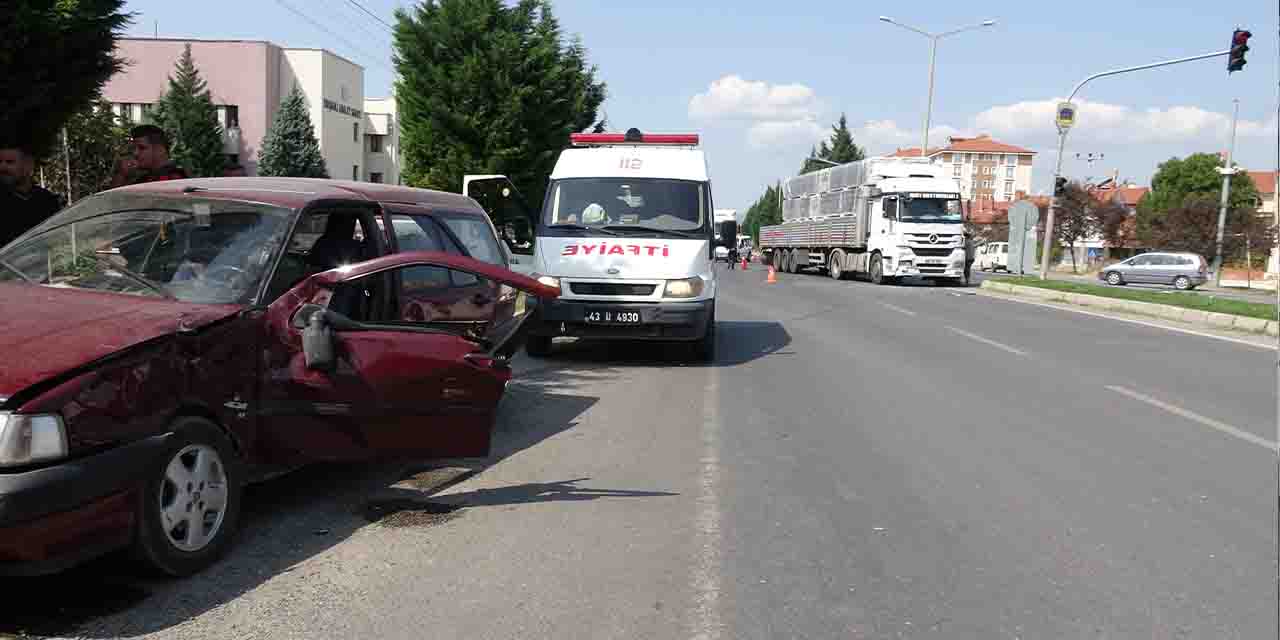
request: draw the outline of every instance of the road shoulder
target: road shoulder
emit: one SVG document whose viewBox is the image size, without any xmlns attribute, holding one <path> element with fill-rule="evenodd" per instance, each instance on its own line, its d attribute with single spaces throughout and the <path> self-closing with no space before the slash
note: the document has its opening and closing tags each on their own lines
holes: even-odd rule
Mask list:
<svg viewBox="0 0 1280 640">
<path fill-rule="evenodd" d="M 1082 307 L 1074 304 L 1038 297 L 1033 298 L 1025 296 L 997 291 L 985 287 L 976 289 L 977 294 L 982 296 L 1119 321 L 1163 329 L 1175 332 L 1228 341 L 1271 350 L 1277 349 L 1277 338 L 1268 335 L 1244 332 L 1236 330 L 1217 329 L 1198 325 L 1194 325 L 1176 320 L 1153 317 L 1145 314 L 1129 313 L 1116 308 Z"/>
</svg>

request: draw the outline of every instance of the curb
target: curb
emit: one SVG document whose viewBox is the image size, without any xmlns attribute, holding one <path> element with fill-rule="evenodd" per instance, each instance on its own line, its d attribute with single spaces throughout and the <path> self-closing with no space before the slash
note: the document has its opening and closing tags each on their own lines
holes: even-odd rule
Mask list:
<svg viewBox="0 0 1280 640">
<path fill-rule="evenodd" d="M 979 288 L 1007 294 L 1032 298 L 1048 302 L 1057 302 L 1170 320 L 1217 330 L 1227 329 L 1254 334 L 1265 334 L 1271 336 L 1280 336 L 1280 326 L 1277 321 L 1190 309 L 1168 305 L 1128 300 L 1016 285 L 988 280 L 984 280 Z"/>
</svg>

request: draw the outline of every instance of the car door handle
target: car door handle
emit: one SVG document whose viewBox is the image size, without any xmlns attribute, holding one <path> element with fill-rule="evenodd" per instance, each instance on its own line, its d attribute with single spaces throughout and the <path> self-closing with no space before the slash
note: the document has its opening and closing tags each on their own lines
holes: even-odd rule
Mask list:
<svg viewBox="0 0 1280 640">
<path fill-rule="evenodd" d="M 463 359 L 469 363 L 480 368 L 491 369 L 501 369 L 509 366 L 509 361 L 504 358 L 500 358 L 486 353 L 478 352 L 472 352 L 463 356 Z"/>
</svg>

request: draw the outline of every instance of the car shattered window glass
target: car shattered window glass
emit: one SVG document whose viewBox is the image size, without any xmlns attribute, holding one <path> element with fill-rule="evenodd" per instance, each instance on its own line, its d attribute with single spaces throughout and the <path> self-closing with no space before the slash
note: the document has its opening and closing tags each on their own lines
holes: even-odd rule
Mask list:
<svg viewBox="0 0 1280 640">
<path fill-rule="evenodd" d="M 108 211 L 89 217 L 78 216 L 74 206 L 0 254 L 0 280 L 63 288 L 76 288 L 168 298 L 197 303 L 243 303 L 252 300 L 282 241 L 291 214 L 289 210 L 260 204 L 211 200 L 150 198 L 143 207 Z M 63 218 L 67 223 L 58 225 L 57 218 Z"/>
</svg>

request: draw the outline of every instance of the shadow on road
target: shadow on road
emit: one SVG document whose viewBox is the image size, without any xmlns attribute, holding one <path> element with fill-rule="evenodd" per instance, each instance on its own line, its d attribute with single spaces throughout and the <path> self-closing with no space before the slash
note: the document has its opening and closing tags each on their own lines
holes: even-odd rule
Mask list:
<svg viewBox="0 0 1280 640">
<path fill-rule="evenodd" d="M 228 603 L 276 576 L 291 571 L 380 519 L 369 516 L 379 497 L 412 496 L 419 500 L 511 455 L 576 426 L 579 416 L 599 400 L 594 397 L 567 392 L 544 393 L 535 387 L 511 387 L 500 408 L 490 458 L 462 462 L 328 465 L 313 466 L 246 489 L 239 536 L 225 558 L 197 576 L 178 580 L 161 579 L 143 572 L 125 554 L 116 554 L 52 577 L 7 580 L 0 604 L 0 638 L 63 635 L 97 638 L 132 636 L 166 630 Z M 579 488 L 571 481 L 506 488 L 471 496 L 468 507 L 509 502 L 589 499 L 629 493 Z M 438 524 L 443 517 L 414 523 Z"/>
<path fill-rule="evenodd" d="M 521 375 L 536 380 L 543 377 L 546 372 L 557 378 L 562 375 L 587 375 L 594 370 L 599 375 L 607 375 L 609 370 L 601 367 L 726 367 L 742 365 L 780 351 L 791 343 L 791 337 L 781 323 L 757 321 L 717 321 L 717 352 L 713 362 L 698 362 L 692 356 L 690 344 L 681 343 L 593 341 L 584 339 L 556 343 L 551 357 L 541 360 L 540 365 L 525 372 Z"/>
</svg>

